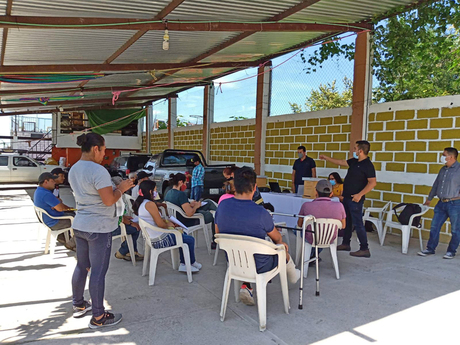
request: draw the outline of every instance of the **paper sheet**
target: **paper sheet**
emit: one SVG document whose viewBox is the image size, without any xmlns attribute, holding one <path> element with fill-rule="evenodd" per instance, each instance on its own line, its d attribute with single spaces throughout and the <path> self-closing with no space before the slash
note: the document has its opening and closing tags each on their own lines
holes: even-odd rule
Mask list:
<svg viewBox="0 0 460 345">
<path fill-rule="evenodd" d="M 174 216 L 170 216 L 169 218 L 171 222 L 172 222 L 178 225 L 183 228 L 185 233 L 188 234 L 188 228 L 181 222 L 176 218 Z"/>
</svg>

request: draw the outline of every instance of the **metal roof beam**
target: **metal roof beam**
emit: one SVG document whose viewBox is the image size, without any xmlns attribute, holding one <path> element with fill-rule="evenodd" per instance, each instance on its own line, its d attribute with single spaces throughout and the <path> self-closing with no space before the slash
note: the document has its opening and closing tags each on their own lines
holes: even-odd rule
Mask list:
<svg viewBox="0 0 460 345">
<path fill-rule="evenodd" d="M 104 99 L 85 99 L 62 101 L 50 101 L 45 105 L 39 102 L 20 103 L 6 104 L 1 104 L 0 109 L 9 109 L 32 108 L 47 106 L 46 107 L 54 106 L 59 107 L 68 105 L 89 104 L 94 104 L 103 103 L 112 104 L 112 98 L 106 98 Z M 122 98 L 118 99 L 117 103 L 126 102 L 139 101 L 141 100 L 145 102 L 149 101 L 153 101 L 164 98 L 164 96 L 153 97 L 151 96 L 139 96 L 141 97 Z"/>
<path fill-rule="evenodd" d="M 133 30 L 148 31 L 153 30 L 165 30 L 166 28 L 170 31 L 207 31 L 230 32 L 245 32 L 249 31 L 254 32 L 314 32 L 359 31 L 370 29 L 370 25 L 366 23 L 333 23 L 329 24 L 307 23 L 248 23 L 214 22 L 195 22 L 186 20 L 182 22 L 167 22 L 167 24 L 160 22 L 149 23 L 149 21 L 141 19 L 97 18 L 55 17 L 44 17 L 14 16 L 6 15 L 0 17 L 0 28 L 29 29 L 80 29 Z"/>
<path fill-rule="evenodd" d="M 0 90 L 0 97 L 8 96 L 21 95 L 27 95 L 40 94 L 40 95 L 57 93 L 80 92 L 86 93 L 97 92 L 103 92 L 122 91 L 128 88 L 137 88 L 142 89 L 142 87 L 116 86 L 112 87 L 98 87 L 90 88 L 80 87 L 56 88 L 22 89 Z M 159 84 L 155 87 L 162 88 L 168 88 L 175 87 L 173 88 L 196 86 L 205 86 L 209 84 L 209 82 L 192 82 L 188 83 L 184 82 L 185 83 L 175 83 L 174 85 L 164 84 Z"/>
<path fill-rule="evenodd" d="M 59 72 L 65 73 L 72 72 L 102 71 L 107 72 L 136 71 L 166 70 L 183 69 L 185 68 L 190 69 L 226 68 L 237 68 L 235 67 L 245 68 L 258 66 L 258 63 L 251 61 L 232 61 L 228 62 L 193 63 L 158 63 L 136 64 L 82 64 L 60 65 L 16 65 L 0 66 L 0 74 L 34 73 L 41 73 L 50 72 L 54 73 Z"/>
</svg>

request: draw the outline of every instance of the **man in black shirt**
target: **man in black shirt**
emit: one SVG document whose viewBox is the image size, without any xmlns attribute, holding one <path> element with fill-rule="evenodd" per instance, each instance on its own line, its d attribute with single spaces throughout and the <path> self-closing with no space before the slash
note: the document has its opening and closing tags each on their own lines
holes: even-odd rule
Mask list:
<svg viewBox="0 0 460 345">
<path fill-rule="evenodd" d="M 349 168 L 344 182 L 343 201 L 346 213 L 346 226 L 343 239 L 342 244 L 337 247 L 337 250 L 351 251 L 350 245 L 351 241 L 353 226 L 355 227 L 360 244 L 360 250 L 350 253 L 351 256 L 362 257 L 370 257 L 370 252 L 368 247 L 367 236 L 362 218 L 363 212 L 363 204 L 365 199 L 365 195 L 373 189 L 377 184 L 374 166 L 368 157 L 370 146 L 369 142 L 361 140 L 356 142 L 353 154 L 353 158 L 346 160 L 335 159 L 322 155 L 319 158 L 341 166 L 348 166 Z"/>
<path fill-rule="evenodd" d="M 312 177 L 316 178 L 316 165 L 314 160 L 306 155 L 306 148 L 303 146 L 299 146 L 297 150 L 299 158 L 294 162 L 292 176 L 292 192 L 297 193 L 299 185 L 303 185 L 302 177 Z"/>
</svg>

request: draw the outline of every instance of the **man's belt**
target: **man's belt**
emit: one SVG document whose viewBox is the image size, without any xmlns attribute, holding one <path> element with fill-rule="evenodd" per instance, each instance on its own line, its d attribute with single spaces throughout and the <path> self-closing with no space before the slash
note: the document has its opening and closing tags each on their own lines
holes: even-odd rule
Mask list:
<svg viewBox="0 0 460 345">
<path fill-rule="evenodd" d="M 445 198 L 441 199 L 441 202 L 448 202 L 458 200 L 460 200 L 460 195 L 459 197 L 449 198 Z"/>
</svg>

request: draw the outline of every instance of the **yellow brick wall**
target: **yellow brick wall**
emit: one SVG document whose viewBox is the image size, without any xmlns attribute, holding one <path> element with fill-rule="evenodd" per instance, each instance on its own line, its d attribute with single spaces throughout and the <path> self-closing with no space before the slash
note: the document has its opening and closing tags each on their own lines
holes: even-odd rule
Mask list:
<svg viewBox="0 0 460 345">
<path fill-rule="evenodd" d="M 278 165 L 292 167 L 294 161 L 298 158 L 297 151 L 298 146 L 302 145 L 306 147 L 307 155 L 315 160 L 317 168 L 331 168 L 331 173 L 337 167 L 326 162 L 318 159 L 320 154 L 324 154 L 339 159 L 346 159 L 349 149 L 350 123 L 350 115 L 339 115 L 326 117 L 289 120 L 283 120 L 283 117 L 279 117 L 279 121 L 267 123 L 265 154 L 265 165 Z M 282 172 L 266 168 L 266 175 L 270 182 L 275 181 L 279 183 L 282 189 L 291 189 L 292 173 Z"/>
<path fill-rule="evenodd" d="M 246 163 L 253 163 L 254 161 L 255 124 L 248 124 L 248 121 L 244 121 L 241 125 L 230 125 L 226 124 L 220 127 L 215 127 L 211 128 L 210 137 L 210 160 L 214 161 L 234 163 L 240 166 L 244 165 Z"/>
<path fill-rule="evenodd" d="M 460 149 L 460 107 L 446 108 L 440 108 L 413 110 L 400 110 L 370 113 L 368 125 L 368 139 L 371 143 L 372 159 L 375 163 L 380 166 L 382 171 L 409 175 L 413 183 L 408 184 L 396 183 L 386 183 L 378 182 L 377 187 L 369 194 L 365 206 L 381 206 L 390 200 L 394 205 L 401 202 L 421 204 L 425 201 L 431 187 L 416 183 L 422 174 L 437 174 L 442 166 L 438 161 L 440 155 L 445 147 L 453 146 Z M 422 219 L 423 238 L 428 238 L 434 208 L 438 199 L 434 199 L 428 212 Z M 450 223 L 442 229 L 441 238 L 443 242 L 449 241 L 450 235 Z M 419 236 L 417 231 L 413 236 Z"/>
<path fill-rule="evenodd" d="M 184 130 L 182 128 L 174 131 L 174 147 L 175 149 L 202 150 L 202 128 L 194 129 L 195 126 L 191 126 L 190 129 Z"/>
</svg>

